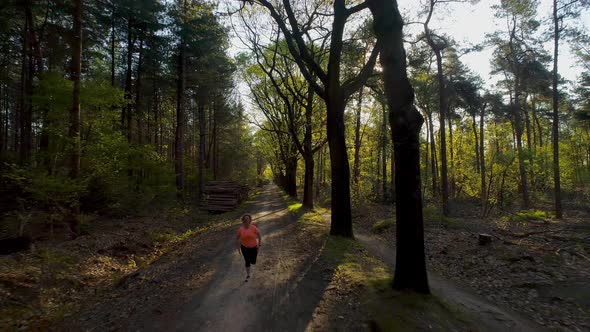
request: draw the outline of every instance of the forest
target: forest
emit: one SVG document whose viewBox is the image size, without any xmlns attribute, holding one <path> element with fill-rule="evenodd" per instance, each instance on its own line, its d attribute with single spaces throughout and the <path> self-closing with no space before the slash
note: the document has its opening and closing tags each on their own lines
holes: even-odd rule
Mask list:
<svg viewBox="0 0 590 332">
<path fill-rule="evenodd" d="M 0 5 L 0 330 L 183 330 L 393 331 L 446 330 L 468 331 L 539 330 L 587 331 L 590 325 L 590 2 L 586 0 L 88 0 L 4 0 Z M 258 235 L 252 273 L 241 233 L 253 225 Z"/>
</svg>

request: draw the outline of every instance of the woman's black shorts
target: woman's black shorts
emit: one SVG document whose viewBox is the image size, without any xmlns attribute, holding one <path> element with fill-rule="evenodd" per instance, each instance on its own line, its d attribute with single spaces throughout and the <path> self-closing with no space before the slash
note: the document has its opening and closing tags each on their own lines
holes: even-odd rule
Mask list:
<svg viewBox="0 0 590 332">
<path fill-rule="evenodd" d="M 242 245 L 241 247 L 241 251 L 244 258 L 246 267 L 250 267 L 251 264 L 256 264 L 258 249 L 257 247 L 249 248 Z"/>
</svg>

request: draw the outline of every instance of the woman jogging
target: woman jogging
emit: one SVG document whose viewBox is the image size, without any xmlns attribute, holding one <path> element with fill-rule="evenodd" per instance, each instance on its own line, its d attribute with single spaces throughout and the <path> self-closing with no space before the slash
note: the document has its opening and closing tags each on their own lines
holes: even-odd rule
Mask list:
<svg viewBox="0 0 590 332">
<path fill-rule="evenodd" d="M 258 249 L 261 245 L 261 238 L 259 230 L 256 226 L 251 224 L 252 219 L 249 214 L 245 214 L 241 219 L 242 223 L 238 231 L 236 239 L 237 239 L 237 246 L 238 252 L 242 251 L 241 252 L 244 257 L 247 275 L 245 282 L 249 281 L 250 275 L 250 268 L 251 264 L 256 264 Z"/>
</svg>

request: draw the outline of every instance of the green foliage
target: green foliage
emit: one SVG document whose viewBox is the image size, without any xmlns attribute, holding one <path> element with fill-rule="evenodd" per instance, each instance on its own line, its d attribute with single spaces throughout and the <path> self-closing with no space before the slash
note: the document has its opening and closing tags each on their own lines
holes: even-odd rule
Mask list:
<svg viewBox="0 0 590 332">
<path fill-rule="evenodd" d="M 551 218 L 551 214 L 545 211 L 537 210 L 527 210 L 525 211 L 521 211 L 514 214 L 511 219 L 518 222 L 523 221 L 536 220 L 545 222 L 549 219 Z"/>
<path fill-rule="evenodd" d="M 64 212 L 64 209 L 69 209 L 77 207 L 80 196 L 84 194 L 85 190 L 85 185 L 81 182 L 70 179 L 57 176 L 50 176 L 34 169 L 20 167 L 16 165 L 8 165 L 7 170 L 2 176 L 4 182 L 11 187 L 16 188 L 16 193 L 20 193 L 19 199 L 30 208 L 31 206 L 55 209 L 60 212 Z"/>
</svg>

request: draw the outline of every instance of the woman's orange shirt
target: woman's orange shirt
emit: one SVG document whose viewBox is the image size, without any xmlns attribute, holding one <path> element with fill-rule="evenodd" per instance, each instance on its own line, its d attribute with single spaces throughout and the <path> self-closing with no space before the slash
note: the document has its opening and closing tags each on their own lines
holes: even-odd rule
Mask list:
<svg viewBox="0 0 590 332">
<path fill-rule="evenodd" d="M 241 245 L 245 247 L 252 248 L 257 246 L 257 236 L 259 233 L 259 231 L 256 226 L 250 224 L 248 228 L 247 229 L 242 226 L 240 228 L 238 232 L 238 234 L 240 241 Z"/>
</svg>

